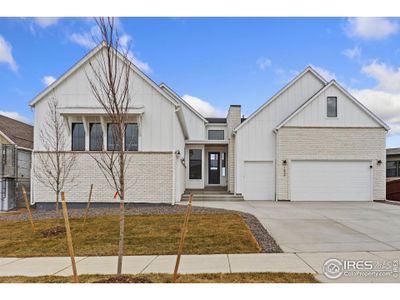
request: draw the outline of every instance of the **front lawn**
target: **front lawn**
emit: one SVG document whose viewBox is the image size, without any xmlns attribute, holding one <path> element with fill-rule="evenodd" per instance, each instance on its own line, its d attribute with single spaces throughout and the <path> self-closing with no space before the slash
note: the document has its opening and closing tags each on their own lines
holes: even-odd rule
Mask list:
<svg viewBox="0 0 400 300">
<path fill-rule="evenodd" d="M 192 214 L 189 223 L 189 229 L 185 245 L 184 254 L 246 253 L 255 253 L 260 252 L 260 247 L 243 219 L 240 215 L 231 213 L 217 213 L 213 214 Z M 125 230 L 125 255 L 164 255 L 177 253 L 178 246 L 184 215 L 127 215 Z M 64 226 L 64 221 L 60 219 L 44 219 L 35 221 L 36 233 L 32 233 L 29 221 L 0 221 L 0 257 L 64 256 L 68 256 L 65 233 L 45 236 L 42 232 L 59 225 Z M 80 256 L 106 256 L 117 255 L 119 230 L 119 217 L 115 215 L 88 218 L 84 231 L 82 228 L 83 218 L 70 219 L 75 255 Z"/>
<path fill-rule="evenodd" d="M 215 274 L 192 274 L 182 275 L 178 278 L 177 283 L 317 283 L 317 281 L 312 274 L 302 273 L 217 273 Z M 138 283 L 168 283 L 172 282 L 172 275 L 168 274 L 141 274 L 139 275 L 124 275 L 119 278 L 109 275 L 83 275 L 79 276 L 79 283 L 99 283 L 109 282 Z M 24 276 L 11 276 L 9 277 L 0 277 L 0 283 L 68 283 L 72 282 L 72 277 L 54 276 L 26 277 Z"/>
</svg>

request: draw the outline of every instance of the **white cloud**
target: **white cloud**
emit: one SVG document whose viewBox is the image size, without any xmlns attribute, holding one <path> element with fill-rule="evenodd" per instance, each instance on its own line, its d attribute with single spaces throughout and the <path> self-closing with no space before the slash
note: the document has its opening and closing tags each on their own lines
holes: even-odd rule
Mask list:
<svg viewBox="0 0 400 300">
<path fill-rule="evenodd" d="M 359 90 L 351 90 L 350 92 L 362 103 L 373 112 L 387 123 L 391 128 L 389 132 L 390 135 L 400 134 L 400 93 L 392 93 L 370 89 L 361 89 Z"/>
<path fill-rule="evenodd" d="M 30 123 L 30 120 L 28 118 L 21 115 L 17 112 L 4 111 L 0 111 L 0 115 L 3 115 L 10 118 L 27 123 Z"/>
<path fill-rule="evenodd" d="M 99 39 L 99 32 L 96 26 L 93 26 L 89 31 L 81 33 L 72 33 L 69 37 L 70 41 L 79 45 L 85 48 L 90 49 L 94 48 L 97 44 L 95 40 Z"/>
<path fill-rule="evenodd" d="M 42 83 L 46 85 L 47 86 L 51 85 L 55 80 L 56 82 L 56 78 L 52 76 L 48 75 L 49 76 L 44 76 L 42 79 Z"/>
<path fill-rule="evenodd" d="M 225 117 L 227 113 L 228 112 L 219 109 L 215 107 L 211 104 L 208 102 L 197 97 L 196 97 L 189 95 L 184 95 L 182 98 L 190 105 L 202 115 L 206 117 Z"/>
<path fill-rule="evenodd" d="M 347 49 L 346 49 L 342 52 L 343 54 L 344 55 L 350 59 L 352 59 L 357 60 L 361 58 L 361 52 L 362 52 L 360 47 L 356 46 L 355 47 Z"/>
<path fill-rule="evenodd" d="M 132 40 L 132 37 L 131 36 L 127 34 L 122 34 L 124 35 L 120 36 L 119 42 L 121 46 L 125 48 L 128 47 Z"/>
<path fill-rule="evenodd" d="M 383 63 L 380 63 L 376 61 L 372 63 L 363 67 L 362 72 L 368 76 L 375 79 L 378 83 L 377 89 L 384 91 L 391 92 L 400 92 L 400 68 L 396 69 Z"/>
<path fill-rule="evenodd" d="M 261 57 L 257 59 L 256 63 L 260 70 L 264 70 L 268 67 L 271 66 L 272 62 L 270 59 L 263 57 Z"/>
<path fill-rule="evenodd" d="M 397 22 L 387 18 L 377 17 L 359 17 L 355 18 L 349 18 L 346 25 L 346 31 L 349 37 L 356 37 L 364 39 L 376 40 L 383 39 L 398 32 L 399 26 Z"/>
<path fill-rule="evenodd" d="M 88 32 L 78 33 L 72 33 L 69 37 L 70 41 L 79 45 L 85 48 L 90 49 L 96 47 L 97 43 L 96 41 L 100 41 L 100 35 L 97 27 L 93 26 Z M 135 65 L 141 70 L 149 74 L 152 70 L 149 64 L 137 58 L 137 57 L 129 48 L 132 40 L 133 40 L 131 36 L 127 34 L 122 34 L 119 41 L 122 52 L 128 51 L 128 57 L 133 63 Z"/>
<path fill-rule="evenodd" d="M 46 28 L 53 25 L 57 24 L 60 18 L 54 17 L 38 17 L 34 18 L 34 20 L 37 25 L 42 28 Z"/>
<path fill-rule="evenodd" d="M 336 80 L 336 74 L 328 70 L 317 66 L 311 65 L 312 68 L 323 77 L 326 81 Z"/>
<path fill-rule="evenodd" d="M 0 63 L 4 63 L 8 64 L 12 71 L 17 72 L 18 70 L 18 66 L 12 54 L 12 47 L 10 43 L 8 43 L 0 34 Z"/>
</svg>

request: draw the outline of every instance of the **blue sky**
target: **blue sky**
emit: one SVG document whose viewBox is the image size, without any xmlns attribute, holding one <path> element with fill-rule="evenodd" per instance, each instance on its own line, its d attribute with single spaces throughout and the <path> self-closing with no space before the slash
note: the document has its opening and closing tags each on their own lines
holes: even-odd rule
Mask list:
<svg viewBox="0 0 400 300">
<path fill-rule="evenodd" d="M 119 29 L 124 39 L 131 44 L 132 55 L 136 64 L 158 83 L 165 82 L 205 115 L 223 116 L 230 104 L 241 104 L 244 115 L 249 115 L 308 65 L 312 65 L 327 79 L 336 79 L 363 103 L 387 122 L 392 129 L 387 141 L 387 147 L 400 147 L 400 20 L 392 18 L 155 18 L 118 18 Z M 40 92 L 53 80 L 61 75 L 88 52 L 92 46 L 91 34 L 95 23 L 89 18 L 0 18 L 0 113 L 32 122 L 33 115 L 28 105 L 29 101 Z"/>
</svg>

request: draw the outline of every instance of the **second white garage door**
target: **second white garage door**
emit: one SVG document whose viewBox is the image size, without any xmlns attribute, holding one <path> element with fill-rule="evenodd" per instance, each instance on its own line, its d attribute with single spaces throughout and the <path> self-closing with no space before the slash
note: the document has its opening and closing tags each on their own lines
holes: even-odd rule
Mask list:
<svg viewBox="0 0 400 300">
<path fill-rule="evenodd" d="M 370 162 L 366 161 L 292 161 L 290 168 L 290 197 L 292 201 L 368 201 L 372 200 L 371 189 L 371 173 Z"/>
<path fill-rule="evenodd" d="M 275 196 L 274 187 L 274 166 L 273 162 L 269 161 L 246 161 L 244 164 L 244 196 L 245 200 L 274 200 Z"/>
</svg>

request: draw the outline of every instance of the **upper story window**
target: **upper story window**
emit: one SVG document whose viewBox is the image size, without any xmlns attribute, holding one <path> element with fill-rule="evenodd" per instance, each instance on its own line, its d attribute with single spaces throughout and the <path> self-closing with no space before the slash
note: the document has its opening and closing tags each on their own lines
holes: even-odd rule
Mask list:
<svg viewBox="0 0 400 300">
<path fill-rule="evenodd" d="M 189 179 L 202 179 L 202 150 L 200 149 L 190 149 L 189 152 Z"/>
<path fill-rule="evenodd" d="M 119 139 L 118 137 L 117 124 L 116 124 L 111 123 L 107 124 L 107 150 L 110 151 L 119 151 L 121 146 L 118 141 Z"/>
<path fill-rule="evenodd" d="M 337 97 L 327 97 L 327 117 L 337 117 Z"/>
<path fill-rule="evenodd" d="M 211 140 L 224 140 L 224 130 L 208 130 L 208 139 Z"/>
<path fill-rule="evenodd" d="M 389 177 L 400 177 L 400 161 L 387 161 L 386 164 L 386 176 Z"/>
<path fill-rule="evenodd" d="M 83 123 L 72 123 L 72 151 L 84 151 L 85 149 L 85 132 Z"/>
<path fill-rule="evenodd" d="M 125 151 L 138 151 L 138 125 L 135 123 L 128 123 L 127 125 L 126 123 L 125 138 Z"/>
<path fill-rule="evenodd" d="M 102 128 L 101 123 L 90 123 L 90 131 L 89 150 L 92 151 L 102 151 L 103 149 L 103 132 Z"/>
</svg>

